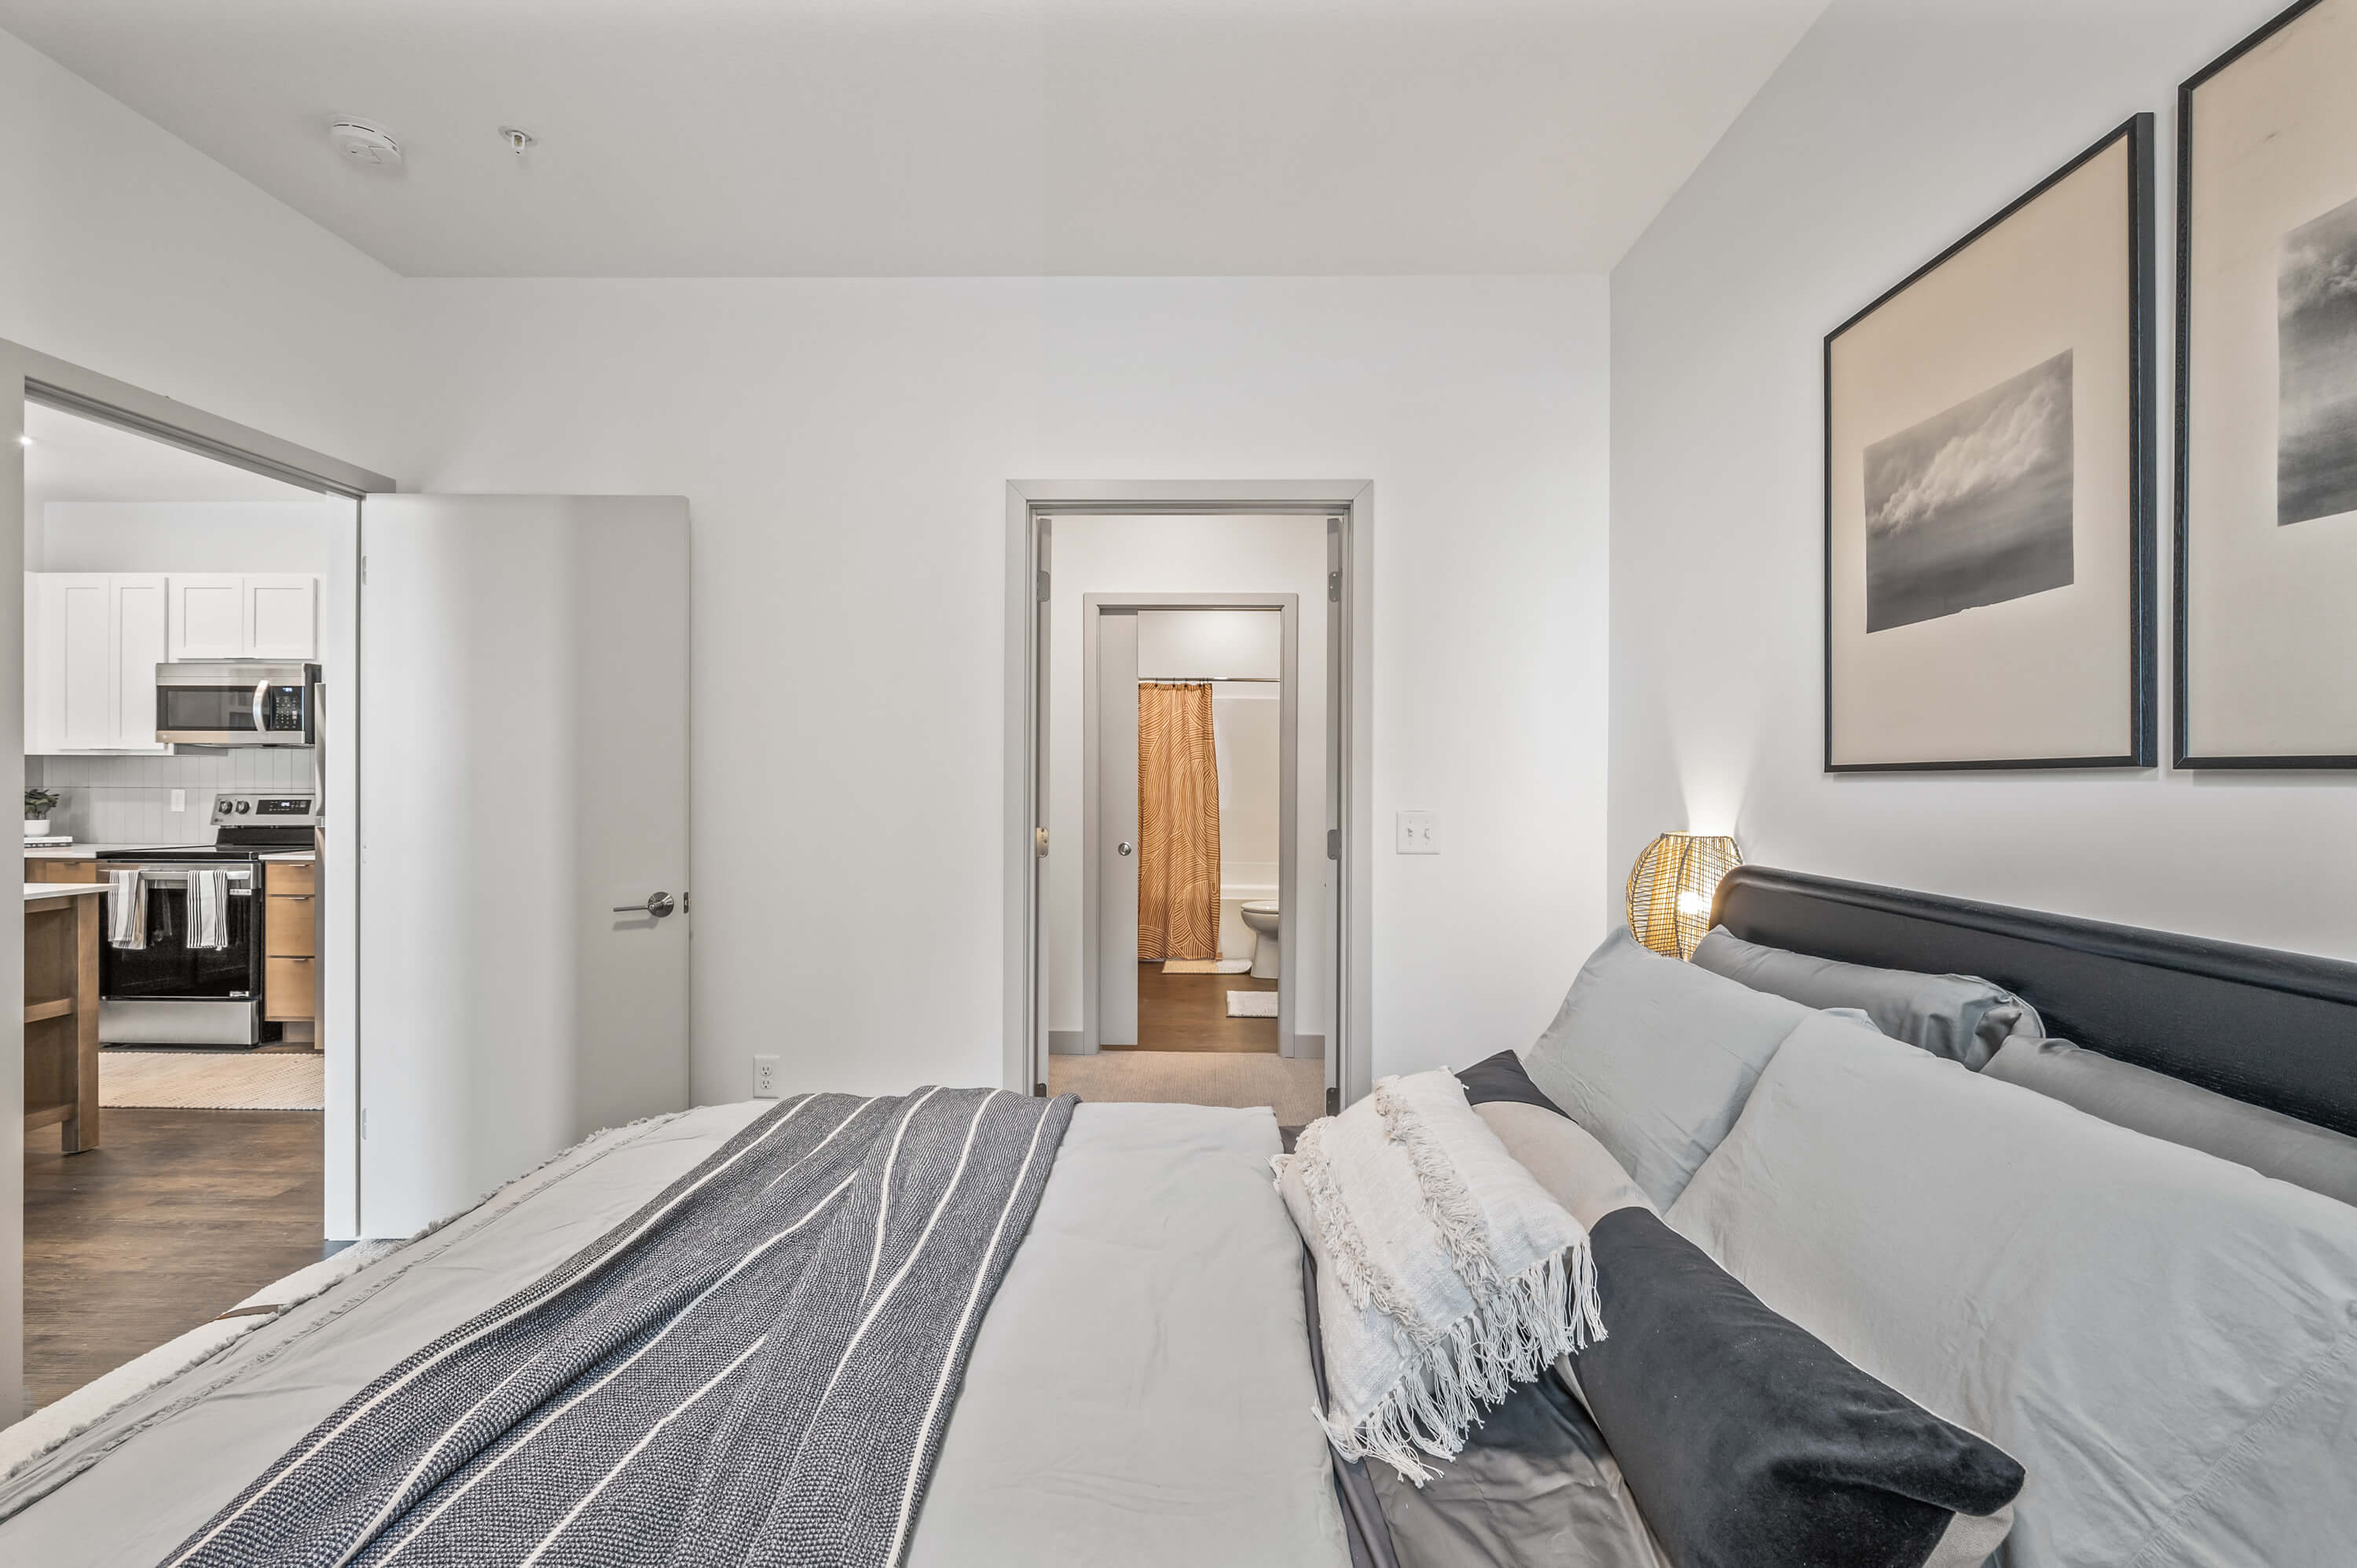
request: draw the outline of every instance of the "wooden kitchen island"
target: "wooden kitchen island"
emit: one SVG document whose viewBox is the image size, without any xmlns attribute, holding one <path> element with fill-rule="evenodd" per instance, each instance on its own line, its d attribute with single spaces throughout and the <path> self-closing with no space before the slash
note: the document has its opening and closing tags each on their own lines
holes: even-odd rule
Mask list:
<svg viewBox="0 0 2357 1568">
<path fill-rule="evenodd" d="M 63 1150 L 70 1155 L 96 1148 L 100 1144 L 99 1022 L 99 972 L 103 884 L 26 883 L 24 888 L 24 1102 L 27 1131 L 59 1122 Z"/>
</svg>

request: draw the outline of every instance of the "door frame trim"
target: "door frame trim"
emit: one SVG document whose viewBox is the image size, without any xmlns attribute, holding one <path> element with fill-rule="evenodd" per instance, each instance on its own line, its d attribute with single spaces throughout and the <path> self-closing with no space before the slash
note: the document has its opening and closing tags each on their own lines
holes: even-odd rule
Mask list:
<svg viewBox="0 0 2357 1568">
<path fill-rule="evenodd" d="M 1280 1056 L 1296 1058 L 1301 1052 L 1297 1032 L 1298 929 L 1298 649 L 1299 595 L 1292 593 L 1162 594 L 1090 594 L 1082 596 L 1082 919 L 1083 1055 L 1102 1050 L 1098 918 L 1104 895 L 1099 882 L 1106 868 L 1101 854 L 1100 635 L 1103 613 L 1179 612 L 1232 610 L 1280 615 L 1280 788 L 1279 791 L 1280 971 L 1278 1030 Z"/>
<path fill-rule="evenodd" d="M 1003 777 L 1003 1084 L 1020 1091 L 1045 1088 L 1048 1048 L 1042 866 L 1035 835 L 1048 825 L 1041 754 L 1047 721 L 1039 575 L 1044 565 L 1039 519 L 1054 515 L 1312 513 L 1337 519 L 1337 595 L 1329 611 L 1339 629 L 1339 668 L 1329 699 L 1339 741 L 1339 776 L 1331 779 L 1340 853 L 1336 868 L 1337 972 L 1327 1058 L 1330 1106 L 1347 1105 L 1372 1089 L 1372 990 L 1373 502 L 1372 480 L 1222 481 L 1012 480 L 1006 485 L 1006 607 Z"/>
<path fill-rule="evenodd" d="M 326 494 L 353 499 L 398 488 L 392 478 L 7 340 L 0 338 L 0 558 L 23 560 L 24 527 L 23 411 L 28 400 L 110 424 L 256 473 Z M 12 1011 L 0 1031 L 0 1425 L 17 1418 L 24 1395 L 23 1326 L 23 1026 Z M 23 594 L 0 595 L 0 753 L 22 778 L 25 733 Z M 0 996 L 22 994 L 22 903 L 0 915 Z M 335 1233 L 331 1217 L 323 1212 L 323 1236 Z"/>
</svg>

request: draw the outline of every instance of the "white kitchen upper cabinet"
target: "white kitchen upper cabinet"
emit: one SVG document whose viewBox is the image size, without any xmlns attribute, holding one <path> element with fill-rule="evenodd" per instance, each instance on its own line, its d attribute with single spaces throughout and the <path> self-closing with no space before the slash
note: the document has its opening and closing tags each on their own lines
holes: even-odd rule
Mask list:
<svg viewBox="0 0 2357 1568">
<path fill-rule="evenodd" d="M 317 658 L 318 636 L 317 620 L 318 578 L 307 575 L 248 575 L 244 580 L 243 594 L 248 628 L 248 658 L 307 662 Z"/>
<path fill-rule="evenodd" d="M 110 578 L 116 698 L 115 719 L 118 745 L 123 750 L 163 752 L 168 748 L 157 740 L 156 667 L 167 660 L 167 579 L 162 575 L 114 574 Z"/>
<path fill-rule="evenodd" d="M 104 575 L 60 575 L 50 577 L 44 598 L 43 619 L 50 664 L 51 733 L 58 747 L 68 749 L 105 749 L 117 744 L 115 662 L 109 580 Z"/>
<path fill-rule="evenodd" d="M 81 751 L 163 751 L 155 733 L 155 667 L 162 659 L 167 639 L 166 578 L 161 575 L 120 574 L 39 574 L 28 575 L 26 661 L 28 673 L 27 750 L 35 754 Z"/>
<path fill-rule="evenodd" d="M 168 660 L 177 663 L 236 660 L 310 660 L 317 659 L 317 576 L 296 575 L 173 575 L 168 577 L 169 622 Z"/>
<path fill-rule="evenodd" d="M 251 631 L 245 576 L 236 575 L 174 575 L 168 578 L 168 659 L 174 662 L 230 660 L 248 657 Z"/>
</svg>

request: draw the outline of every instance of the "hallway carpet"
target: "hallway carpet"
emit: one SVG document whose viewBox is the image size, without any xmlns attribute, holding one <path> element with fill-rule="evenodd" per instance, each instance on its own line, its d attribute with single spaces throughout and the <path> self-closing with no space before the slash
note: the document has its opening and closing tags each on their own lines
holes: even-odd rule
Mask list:
<svg viewBox="0 0 2357 1568">
<path fill-rule="evenodd" d="M 1271 1106 L 1280 1125 L 1298 1126 L 1323 1115 L 1325 1063 L 1320 1058 L 1287 1058 L 1270 1053 L 1128 1050 L 1089 1056 L 1054 1056 L 1049 1058 L 1049 1092 L 1073 1092 L 1086 1101 L 1178 1102 L 1235 1107 Z"/>
</svg>

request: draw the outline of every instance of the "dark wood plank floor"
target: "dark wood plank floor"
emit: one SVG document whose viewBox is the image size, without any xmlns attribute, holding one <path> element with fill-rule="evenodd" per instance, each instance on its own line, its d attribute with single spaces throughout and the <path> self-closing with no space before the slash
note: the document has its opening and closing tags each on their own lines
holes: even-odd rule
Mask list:
<svg viewBox="0 0 2357 1568">
<path fill-rule="evenodd" d="M 33 1404 L 43 1405 L 223 1311 L 248 1294 L 323 1256 L 323 1117 L 319 1112 L 110 1109 L 103 1112 L 102 1147 L 71 1156 L 61 1155 L 55 1126 L 26 1135 L 25 1319 L 27 1378 Z"/>
<path fill-rule="evenodd" d="M 1256 979 L 1248 974 L 1166 974 L 1159 962 L 1139 963 L 1139 1049 L 1275 1053 L 1279 1050 L 1278 1022 L 1275 1018 L 1231 1018 L 1226 1015 L 1226 993 L 1231 991 L 1276 991 L 1278 981 Z"/>
</svg>

